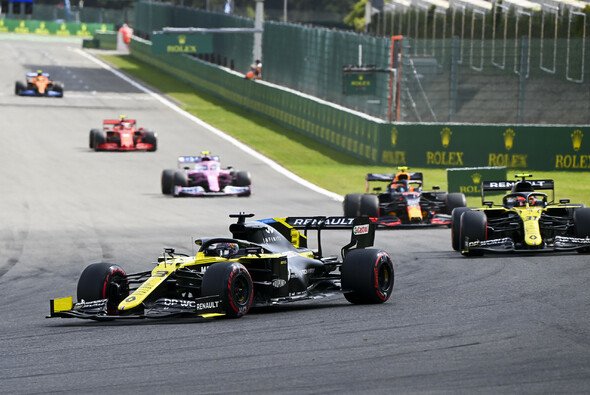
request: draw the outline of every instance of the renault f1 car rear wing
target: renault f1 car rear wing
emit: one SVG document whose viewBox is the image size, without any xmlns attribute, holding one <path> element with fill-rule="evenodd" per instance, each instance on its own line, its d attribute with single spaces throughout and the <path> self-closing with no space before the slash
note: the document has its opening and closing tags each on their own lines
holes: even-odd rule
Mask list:
<svg viewBox="0 0 590 395">
<path fill-rule="evenodd" d="M 294 236 L 292 230 L 299 234 L 298 230 L 303 230 L 304 239 L 307 239 L 307 230 L 317 230 L 318 254 L 320 257 L 322 250 L 321 243 L 321 231 L 325 229 L 351 229 L 351 242 L 342 248 L 342 253 L 343 257 L 351 248 L 366 248 L 374 245 L 375 231 L 376 225 L 367 217 L 342 217 L 338 216 L 330 217 L 317 216 L 315 217 L 292 217 L 264 219 L 259 221 L 271 226 L 284 235 L 288 239 L 293 240 Z"/>
<path fill-rule="evenodd" d="M 531 184 L 527 185 L 535 191 L 544 190 L 552 190 L 552 202 L 554 199 L 554 180 L 550 179 L 537 179 L 539 180 L 526 179 L 525 180 L 523 176 L 523 180 L 511 181 L 504 180 L 492 181 L 483 181 L 481 185 L 481 190 L 482 204 L 485 200 L 485 196 L 486 192 L 492 192 L 511 191 L 515 185 L 520 184 Z"/>
</svg>

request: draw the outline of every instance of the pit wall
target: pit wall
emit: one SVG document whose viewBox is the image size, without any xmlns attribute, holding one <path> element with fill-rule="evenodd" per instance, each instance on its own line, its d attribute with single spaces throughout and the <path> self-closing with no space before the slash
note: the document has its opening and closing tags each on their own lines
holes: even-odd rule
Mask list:
<svg viewBox="0 0 590 395">
<path fill-rule="evenodd" d="M 361 113 L 355 112 L 301 93 L 261 81 L 245 80 L 242 74 L 184 55 L 160 56 L 151 53 L 151 42 L 134 38 L 130 47 L 132 56 L 186 82 L 198 90 L 266 117 L 281 125 L 367 163 L 381 165 L 446 168 L 454 167 L 503 166 L 513 169 L 558 170 L 590 171 L 590 125 L 520 125 L 426 124 L 388 123 Z"/>
</svg>

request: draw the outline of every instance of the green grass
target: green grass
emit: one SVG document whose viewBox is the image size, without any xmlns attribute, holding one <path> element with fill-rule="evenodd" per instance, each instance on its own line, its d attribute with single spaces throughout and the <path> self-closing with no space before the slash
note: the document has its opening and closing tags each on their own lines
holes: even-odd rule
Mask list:
<svg viewBox="0 0 590 395">
<path fill-rule="evenodd" d="M 390 173 L 395 171 L 393 167 L 383 166 L 367 165 L 338 151 L 318 145 L 317 142 L 286 129 L 264 117 L 255 115 L 236 106 L 228 105 L 212 96 L 197 92 L 186 84 L 152 67 L 129 56 L 101 56 L 101 58 L 127 74 L 145 83 L 176 101 L 183 109 L 236 138 L 305 179 L 328 190 L 341 194 L 364 191 L 364 178 L 367 172 Z M 556 181 L 556 198 L 570 198 L 572 202 L 590 204 L 590 178 L 587 172 L 554 172 L 527 170 L 537 178 L 550 178 Z M 443 191 L 447 189 L 446 171 L 442 169 L 420 168 L 411 168 L 412 171 L 423 171 L 426 189 L 438 184 Z M 468 197 L 468 205 L 479 205 L 480 197 Z M 515 172 L 509 171 L 508 179 L 512 179 Z"/>
</svg>

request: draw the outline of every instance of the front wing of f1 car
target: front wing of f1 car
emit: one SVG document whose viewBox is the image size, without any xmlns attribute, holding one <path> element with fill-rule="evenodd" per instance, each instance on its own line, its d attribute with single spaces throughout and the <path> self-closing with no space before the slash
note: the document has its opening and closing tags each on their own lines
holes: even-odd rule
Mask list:
<svg viewBox="0 0 590 395">
<path fill-rule="evenodd" d="M 50 299 L 50 314 L 47 318 L 59 317 L 64 318 L 72 318 L 89 319 L 99 321 L 103 321 L 128 319 L 162 318 L 184 316 L 197 316 L 205 318 L 210 318 L 224 315 L 223 302 L 219 296 L 210 296 L 198 298 L 194 300 L 188 300 L 169 298 L 161 298 L 152 303 L 146 304 L 143 314 L 115 315 L 109 315 L 108 306 L 108 299 L 104 299 L 87 302 L 81 301 L 74 303 L 72 295 L 67 297 L 54 299 Z"/>
<path fill-rule="evenodd" d="M 449 227 L 451 225 L 452 217 L 446 214 L 436 214 L 427 222 L 403 223 L 399 217 L 391 215 L 384 216 L 378 217 L 370 217 L 371 222 L 381 228 L 397 228 L 401 229 L 422 228 L 438 227 L 445 226 Z"/>
<path fill-rule="evenodd" d="M 57 98 L 63 97 L 63 92 L 54 90 L 47 90 L 45 94 L 40 94 L 37 90 L 33 89 L 23 89 L 18 92 L 19 97 L 20 96 L 38 96 L 55 97 L 59 97 Z"/>
<path fill-rule="evenodd" d="M 487 240 L 472 240 L 466 239 L 465 246 L 461 252 L 466 255 L 479 252 L 502 253 L 540 253 L 544 252 L 548 253 L 555 252 L 581 251 L 590 249 L 590 238 L 582 238 L 563 236 L 556 236 L 553 241 L 542 248 L 535 249 L 525 248 L 521 248 L 509 237 Z"/>
<path fill-rule="evenodd" d="M 229 185 L 225 187 L 220 191 L 207 191 L 201 186 L 188 187 L 178 186 L 178 185 L 174 187 L 173 196 L 176 197 L 209 197 L 232 196 L 245 197 L 251 195 L 251 186 L 233 186 Z"/>
</svg>

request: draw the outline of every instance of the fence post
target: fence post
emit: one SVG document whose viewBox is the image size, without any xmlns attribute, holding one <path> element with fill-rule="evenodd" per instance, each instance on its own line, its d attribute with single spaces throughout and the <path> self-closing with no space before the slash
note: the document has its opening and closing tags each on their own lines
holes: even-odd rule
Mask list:
<svg viewBox="0 0 590 395">
<path fill-rule="evenodd" d="M 454 36 L 451 40 L 450 74 L 449 102 L 449 106 L 448 121 L 451 122 L 452 121 L 457 110 L 458 86 L 458 66 L 460 58 L 460 41 L 458 37 Z"/>
<path fill-rule="evenodd" d="M 524 35 L 521 39 L 521 48 L 519 80 L 518 96 L 517 109 L 517 123 L 523 123 L 524 119 L 525 105 L 525 95 L 528 66 L 528 49 L 528 37 Z"/>
</svg>

